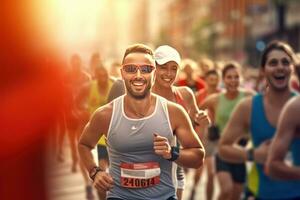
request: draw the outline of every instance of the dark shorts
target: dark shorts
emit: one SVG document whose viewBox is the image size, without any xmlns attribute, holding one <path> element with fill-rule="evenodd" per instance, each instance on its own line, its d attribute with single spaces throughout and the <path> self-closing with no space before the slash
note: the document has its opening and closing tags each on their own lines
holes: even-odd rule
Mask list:
<svg viewBox="0 0 300 200">
<path fill-rule="evenodd" d="M 221 159 L 217 154 L 215 159 L 216 165 L 216 171 L 219 172 L 225 171 L 226 172 L 230 173 L 230 174 L 232 178 L 235 183 L 241 183 L 239 184 L 245 183 L 246 179 L 246 165 L 244 164 L 236 164 L 230 163 Z"/>
<path fill-rule="evenodd" d="M 107 198 L 107 200 L 124 200 L 126 199 L 116 198 Z M 171 197 L 170 197 L 167 199 L 165 200 L 176 200 L 178 199 L 174 196 L 173 196 Z"/>
<path fill-rule="evenodd" d="M 101 145 L 97 145 L 98 159 L 99 160 L 104 159 L 108 160 L 108 154 L 106 146 Z"/>
</svg>

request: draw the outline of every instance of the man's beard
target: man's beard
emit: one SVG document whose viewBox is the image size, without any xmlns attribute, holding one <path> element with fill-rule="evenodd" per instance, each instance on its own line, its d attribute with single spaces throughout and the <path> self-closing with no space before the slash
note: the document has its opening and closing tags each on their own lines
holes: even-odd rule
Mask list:
<svg viewBox="0 0 300 200">
<path fill-rule="evenodd" d="M 125 81 L 125 85 L 128 96 L 129 95 L 134 98 L 139 100 L 143 99 L 148 95 L 149 95 L 151 87 L 151 84 L 149 83 L 147 83 L 147 85 L 143 93 L 138 93 L 132 90 L 130 81 Z"/>
</svg>

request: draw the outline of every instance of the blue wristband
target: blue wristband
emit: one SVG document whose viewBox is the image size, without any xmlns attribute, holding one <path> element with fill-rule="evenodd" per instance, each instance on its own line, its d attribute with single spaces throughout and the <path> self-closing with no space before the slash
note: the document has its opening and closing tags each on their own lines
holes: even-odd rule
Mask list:
<svg viewBox="0 0 300 200">
<path fill-rule="evenodd" d="M 179 155 L 180 148 L 176 146 L 172 147 L 171 148 L 171 158 L 166 160 L 173 161 L 174 161 L 178 159 Z"/>
</svg>

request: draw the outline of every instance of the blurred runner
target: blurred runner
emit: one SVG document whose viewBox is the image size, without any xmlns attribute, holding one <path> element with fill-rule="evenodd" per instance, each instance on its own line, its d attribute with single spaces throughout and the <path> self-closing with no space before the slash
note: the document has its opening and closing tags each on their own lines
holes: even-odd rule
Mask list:
<svg viewBox="0 0 300 200">
<path fill-rule="evenodd" d="M 88 73 L 83 70 L 82 61 L 78 54 L 74 54 L 71 58 L 71 68 L 68 81 L 68 86 L 70 89 L 71 93 L 68 100 L 69 108 L 66 114 L 66 121 L 67 131 L 70 143 L 71 152 L 72 160 L 72 165 L 71 170 L 73 173 L 77 172 L 77 167 L 79 163 L 80 170 L 83 176 L 85 183 L 86 194 L 86 198 L 90 200 L 94 198 L 92 191 L 91 183 L 88 177 L 88 175 L 83 165 L 78 156 L 78 152 L 77 147 L 78 143 L 78 139 L 83 129 L 89 118 L 89 114 L 86 110 L 84 101 L 85 99 L 81 93 L 83 88 L 89 84 L 91 79 Z"/>
<path fill-rule="evenodd" d="M 237 63 L 233 62 L 225 63 L 222 73 L 222 77 L 225 88 L 224 92 L 223 92 L 209 96 L 203 103 L 200 108 L 208 108 L 210 112 L 213 117 L 213 123 L 214 125 L 209 128 L 208 133 L 208 139 L 215 143 L 215 146 L 217 146 L 218 138 L 223 134 L 223 130 L 227 123 L 230 117 L 232 112 L 238 103 L 245 97 L 254 94 L 250 91 L 247 91 L 239 88 L 240 84 L 240 67 Z M 243 191 L 243 186 L 245 182 L 246 178 L 246 168 L 245 163 L 234 164 L 234 163 L 225 161 L 217 154 L 215 158 L 216 169 L 217 175 L 220 187 L 220 193 L 218 199 L 222 200 L 231 199 L 236 200 L 240 199 L 241 195 Z M 235 138 L 237 140 L 239 139 Z"/>
<path fill-rule="evenodd" d="M 300 147 L 300 122 L 298 116 L 300 112 L 300 97 L 298 96 L 291 99 L 284 107 L 280 115 L 278 123 L 278 127 L 274 138 L 272 142 L 270 151 L 268 155 L 267 167 L 267 171 L 272 177 L 280 179 L 295 180 L 300 180 L 300 153 L 299 149 L 295 149 Z M 293 154 L 292 162 L 290 163 L 285 162 L 285 157 L 290 151 L 290 149 L 294 149 L 295 155 Z"/>
<path fill-rule="evenodd" d="M 250 97 L 244 100 L 238 105 L 228 123 L 221 138 L 219 152 L 222 158 L 228 161 L 241 164 L 247 161 L 253 161 L 253 166 L 248 176 L 247 187 L 248 191 L 246 197 L 253 196 L 257 199 L 300 199 L 300 182 L 292 181 L 277 181 L 268 176 L 265 172 L 264 167 L 270 147 L 271 141 L 276 131 L 276 127 L 278 122 L 278 117 L 284 105 L 291 97 L 295 95 L 289 88 L 289 82 L 294 60 L 294 53 L 290 46 L 283 42 L 275 41 L 268 44 L 262 55 L 261 64 L 261 69 L 267 81 L 268 87 L 264 94 L 258 94 L 253 97 Z M 235 145 L 237 138 L 250 136 L 254 148 L 249 149 L 237 147 Z M 299 150 L 300 146 L 296 148 L 291 149 L 292 156 L 299 155 L 297 151 Z M 298 145 L 294 140 L 293 144 Z"/>
<path fill-rule="evenodd" d="M 216 144 L 208 139 L 207 134 L 208 129 L 205 129 L 205 130 L 202 134 L 201 138 L 203 142 L 206 152 L 206 156 L 204 164 L 205 167 L 207 172 L 206 195 L 206 200 L 211 200 L 213 196 L 214 188 L 214 179 L 215 167 L 214 162 L 215 150 L 216 152 L 215 146 Z M 206 87 L 198 92 L 196 94 L 196 98 L 198 106 L 200 107 L 204 100 L 211 95 L 214 94 L 221 92 L 221 91 L 218 86 L 220 81 L 218 72 L 214 69 L 212 69 L 207 71 L 204 77 L 204 79 L 206 83 Z M 198 184 L 204 168 L 200 168 L 195 171 L 194 180 L 194 184 L 192 189 L 192 193 L 191 197 L 196 196 L 195 192 L 197 189 Z M 212 120 L 214 118 L 213 114 L 208 111 L 208 115 Z"/>
<path fill-rule="evenodd" d="M 197 69 L 197 65 L 193 60 L 189 59 L 184 59 L 181 64 L 182 65 L 182 69 L 184 73 L 185 77 L 179 78 L 179 79 L 176 84 L 179 86 L 186 86 L 192 89 L 193 92 L 195 93 L 200 90 L 204 88 L 205 88 L 205 82 L 198 76 Z"/>
<path fill-rule="evenodd" d="M 93 114 L 96 109 L 106 104 L 107 102 L 108 95 L 113 84 L 113 80 L 109 77 L 107 69 L 103 66 L 101 61 L 99 59 L 99 63 L 94 68 L 94 79 L 89 86 L 88 90 L 87 101 L 88 105 L 88 109 L 90 116 Z M 108 155 L 106 147 L 106 140 L 104 135 L 103 135 L 98 142 L 97 146 L 98 158 L 98 163 L 101 168 L 104 169 L 108 168 Z M 98 193 L 100 200 L 105 199 L 106 199 L 105 194 L 106 193 Z"/>
<path fill-rule="evenodd" d="M 152 88 L 152 92 L 161 96 L 165 98 L 170 101 L 180 104 L 188 113 L 191 119 L 194 123 L 195 128 L 197 125 L 197 131 L 198 135 L 203 134 L 204 130 L 208 127 L 209 119 L 206 113 L 198 109 L 193 92 L 191 89 L 185 86 L 175 86 L 173 85 L 178 73 L 180 64 L 180 56 L 178 52 L 173 48 L 167 45 L 163 45 L 158 47 L 155 51 L 154 57 L 156 62 L 156 66 L 155 80 L 154 84 Z M 183 168 L 179 166 L 177 169 L 177 196 L 179 200 L 182 199 L 185 182 L 184 172 Z"/>
</svg>

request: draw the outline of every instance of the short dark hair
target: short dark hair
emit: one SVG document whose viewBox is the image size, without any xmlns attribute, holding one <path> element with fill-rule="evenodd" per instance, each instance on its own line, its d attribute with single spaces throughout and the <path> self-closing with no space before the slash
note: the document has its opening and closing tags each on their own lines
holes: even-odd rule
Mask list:
<svg viewBox="0 0 300 200">
<path fill-rule="evenodd" d="M 272 50 L 279 50 L 283 51 L 291 58 L 293 63 L 295 62 L 295 55 L 294 51 L 291 46 L 287 43 L 282 41 L 274 40 L 275 41 L 271 41 L 264 50 L 261 57 L 261 67 L 264 68 L 266 64 L 268 55 Z"/>
<path fill-rule="evenodd" d="M 126 57 L 127 56 L 132 53 L 143 53 L 148 54 L 153 58 L 154 58 L 154 54 L 152 49 L 149 47 L 143 44 L 134 44 L 130 46 L 126 49 L 126 50 L 123 57 L 122 63 L 123 63 Z"/>
<path fill-rule="evenodd" d="M 231 62 L 226 63 L 223 68 L 222 71 L 222 78 L 224 78 L 227 72 L 231 69 L 239 69 L 240 67 L 241 66 L 237 63 L 233 61 L 229 61 Z"/>
</svg>

